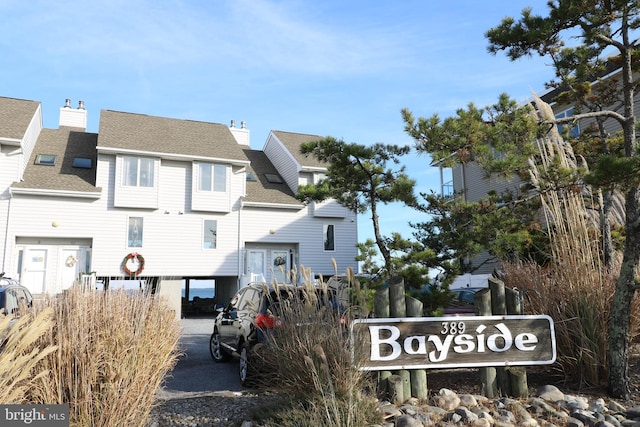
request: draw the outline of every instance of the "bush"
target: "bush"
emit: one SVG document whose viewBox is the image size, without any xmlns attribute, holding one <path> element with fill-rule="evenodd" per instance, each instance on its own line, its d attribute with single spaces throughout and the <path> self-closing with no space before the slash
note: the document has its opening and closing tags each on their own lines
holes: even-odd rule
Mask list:
<svg viewBox="0 0 640 427">
<path fill-rule="evenodd" d="M 114 291 L 94 293 L 84 293 L 77 289 L 71 289 L 49 301 L 47 310 L 53 313 L 54 326 L 42 340 L 43 345 L 58 346 L 58 351 L 49 355 L 38 364 L 40 369 L 49 371 L 48 375 L 40 378 L 38 385 L 29 394 L 30 403 L 55 404 L 70 403 L 70 425 L 81 426 L 112 426 L 117 425 L 144 426 L 151 410 L 157 390 L 161 386 L 166 374 L 172 370 L 178 359 L 179 324 L 173 312 L 158 298 L 141 293 L 129 294 L 124 291 Z"/>
<path fill-rule="evenodd" d="M 532 263 L 504 264 L 505 286 L 514 287 L 522 291 L 524 295 L 525 310 L 526 314 L 546 314 L 554 318 L 558 360 L 553 366 L 565 380 L 577 381 L 581 384 L 590 385 L 606 385 L 608 380 L 608 364 L 609 324 L 617 274 L 617 268 L 614 272 L 602 273 L 596 270 L 586 270 L 565 265 L 561 268 L 554 266 L 543 267 Z M 632 307 L 631 339 L 635 341 L 640 335 L 640 299 L 635 297 Z"/>
</svg>

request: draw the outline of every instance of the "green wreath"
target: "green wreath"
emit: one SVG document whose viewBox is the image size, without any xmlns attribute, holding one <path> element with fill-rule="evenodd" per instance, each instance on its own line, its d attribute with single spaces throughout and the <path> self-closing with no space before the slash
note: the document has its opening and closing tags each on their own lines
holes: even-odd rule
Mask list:
<svg viewBox="0 0 640 427">
<path fill-rule="evenodd" d="M 122 263 L 122 268 L 125 273 L 129 276 L 136 276 L 140 275 L 144 268 L 145 262 L 144 257 L 137 253 L 129 253 L 124 259 Z M 139 266 L 137 270 L 133 271 L 130 270 L 127 265 L 130 260 L 134 259 L 135 257 L 138 261 Z"/>
</svg>

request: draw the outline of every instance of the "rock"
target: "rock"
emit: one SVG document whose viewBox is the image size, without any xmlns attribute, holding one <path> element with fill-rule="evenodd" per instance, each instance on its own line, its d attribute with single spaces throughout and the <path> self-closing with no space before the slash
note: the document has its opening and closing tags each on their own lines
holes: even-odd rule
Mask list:
<svg viewBox="0 0 640 427">
<path fill-rule="evenodd" d="M 460 404 L 468 408 L 474 408 L 474 407 L 478 406 L 478 402 L 474 396 L 469 394 L 462 394 L 460 395 L 459 396 L 460 400 Z"/>
<path fill-rule="evenodd" d="M 546 385 L 541 387 L 538 391 L 538 396 L 546 401 L 555 402 L 564 400 L 564 394 L 556 386 L 550 385 Z"/>
<path fill-rule="evenodd" d="M 626 412 L 626 414 L 627 418 L 631 419 L 640 418 L 640 406 L 636 406 L 638 407 L 629 408 Z"/>
<path fill-rule="evenodd" d="M 396 418 L 395 426 L 398 427 L 423 427 L 423 423 L 421 422 L 417 419 L 411 416 L 407 415 L 402 415 Z"/>
<path fill-rule="evenodd" d="M 610 400 L 608 406 L 610 411 L 616 413 L 622 413 L 626 412 L 626 407 L 614 400 Z"/>
<path fill-rule="evenodd" d="M 442 388 L 439 392 L 434 398 L 435 405 L 447 411 L 450 411 L 456 408 L 460 405 L 460 399 L 454 391 Z"/>
</svg>

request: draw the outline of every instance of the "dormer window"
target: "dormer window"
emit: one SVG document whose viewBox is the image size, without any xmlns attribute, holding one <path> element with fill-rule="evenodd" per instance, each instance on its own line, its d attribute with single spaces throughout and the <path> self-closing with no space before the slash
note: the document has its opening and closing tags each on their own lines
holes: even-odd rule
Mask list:
<svg viewBox="0 0 640 427">
<path fill-rule="evenodd" d="M 56 157 L 56 155 L 46 154 L 38 154 L 34 163 L 38 165 L 53 166 L 55 165 Z"/>
</svg>

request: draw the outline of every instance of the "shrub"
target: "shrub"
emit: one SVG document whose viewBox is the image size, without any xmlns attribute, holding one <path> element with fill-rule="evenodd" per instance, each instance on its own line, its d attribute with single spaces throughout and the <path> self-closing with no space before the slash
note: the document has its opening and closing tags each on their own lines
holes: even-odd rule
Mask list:
<svg viewBox="0 0 640 427">
<path fill-rule="evenodd" d="M 55 320 L 55 325 L 43 340 L 45 344 L 58 346 L 58 351 L 44 358 L 38 366 L 50 372 L 29 395 L 32 403 L 60 404 L 69 402 L 71 425 L 82 426 L 112 426 L 116 425 L 143 426 L 151 410 L 157 389 L 161 386 L 166 374 L 172 370 L 178 358 L 179 325 L 173 312 L 158 298 L 141 293 L 129 294 L 124 291 L 84 293 L 77 289 L 71 289 L 51 300 L 48 304 Z"/>
</svg>

